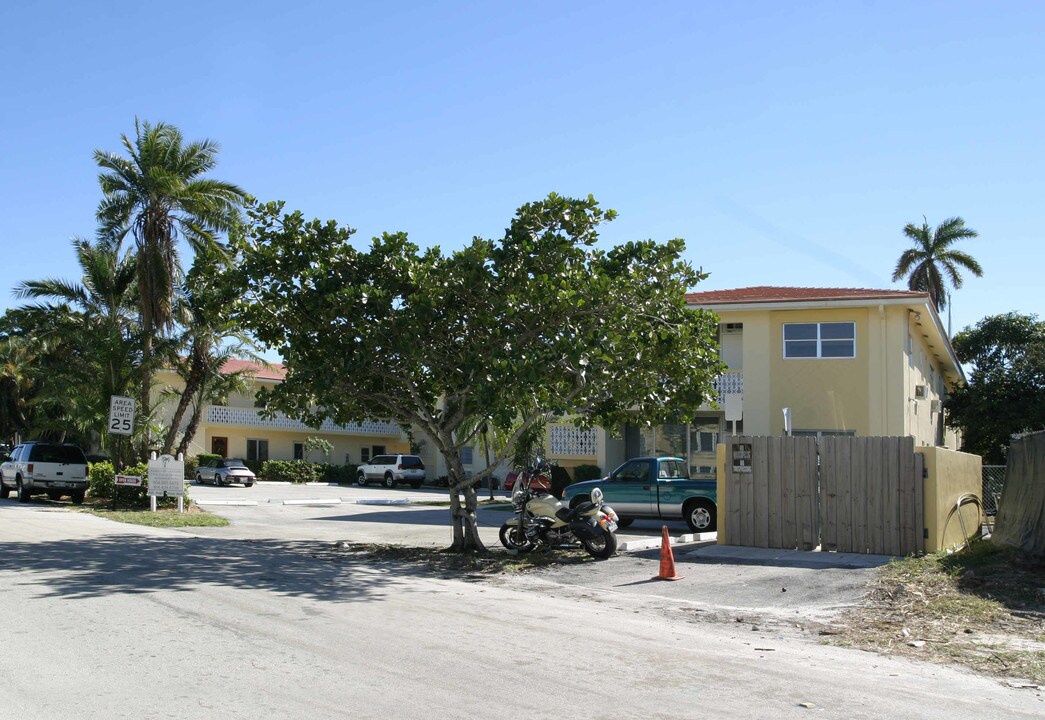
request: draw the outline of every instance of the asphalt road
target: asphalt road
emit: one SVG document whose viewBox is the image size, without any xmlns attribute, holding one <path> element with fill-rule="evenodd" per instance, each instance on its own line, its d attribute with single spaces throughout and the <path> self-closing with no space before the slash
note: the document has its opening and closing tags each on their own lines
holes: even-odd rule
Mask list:
<svg viewBox="0 0 1045 720">
<path fill-rule="evenodd" d="M 826 646 L 781 631 L 753 631 L 748 625 L 708 623 L 688 613 L 643 612 L 643 601 L 626 595 L 607 598 L 584 592 L 566 595 L 470 579 L 449 579 L 333 553 L 321 543 L 286 540 L 236 540 L 115 524 L 92 516 L 0 500 L 0 602 L 6 613 L 0 628 L 0 715 L 23 720 L 126 718 L 474 718 L 627 715 L 646 718 L 769 717 L 776 718 L 923 718 L 1042 717 L 1045 705 L 1037 692 L 1011 689 L 969 672 Z M 586 565 L 600 570 L 614 561 Z"/>
</svg>

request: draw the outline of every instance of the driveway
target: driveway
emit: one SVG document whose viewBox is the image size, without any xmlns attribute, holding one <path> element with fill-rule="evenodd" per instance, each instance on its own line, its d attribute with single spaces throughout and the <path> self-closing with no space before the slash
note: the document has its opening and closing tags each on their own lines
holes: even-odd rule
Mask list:
<svg viewBox="0 0 1045 720">
<path fill-rule="evenodd" d="M 683 612 L 708 619 L 741 621 L 754 625 L 825 622 L 840 609 L 858 603 L 876 568 L 890 560 L 886 556 L 770 550 L 716 545 L 714 541 L 675 545 L 672 553 L 680 580 L 671 582 L 652 579 L 659 574 L 661 528 L 666 524 L 673 539 L 689 534 L 686 523 L 639 520 L 617 534 L 621 544 L 652 545 L 650 549 L 621 553 L 607 562 L 563 562 L 538 573 L 498 579 L 504 585 L 566 596 L 599 596 L 601 600 L 646 611 Z M 209 510 L 232 521 L 226 528 L 193 528 L 194 534 L 233 539 L 381 543 L 444 547 L 451 542 L 448 507 L 417 504 L 446 501 L 446 491 L 432 488 L 391 490 L 377 487 L 272 484 L 262 483 L 251 488 L 192 486 L 191 496 Z M 511 511 L 482 506 L 478 513 L 480 536 L 489 547 L 500 548 L 497 531 Z M 213 502 L 245 502 L 252 505 L 217 505 Z"/>
</svg>

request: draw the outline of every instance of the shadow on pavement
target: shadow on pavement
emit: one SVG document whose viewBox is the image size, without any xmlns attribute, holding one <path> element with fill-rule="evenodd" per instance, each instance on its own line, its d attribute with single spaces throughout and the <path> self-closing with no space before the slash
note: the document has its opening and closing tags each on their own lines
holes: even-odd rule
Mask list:
<svg viewBox="0 0 1045 720">
<path fill-rule="evenodd" d="M 192 591 L 207 585 L 266 590 L 285 595 L 337 602 L 374 601 L 391 594 L 409 591 L 409 583 L 401 581 L 404 576 L 423 574 L 425 568 L 388 567 L 362 556 L 342 552 L 328 544 L 311 542 L 247 541 L 192 537 L 153 537 L 130 535 L 111 535 L 102 538 L 32 542 L 0 542 L 0 571 L 6 575 L 7 582 L 34 585 L 45 595 L 77 599 L 160 591 Z"/>
</svg>

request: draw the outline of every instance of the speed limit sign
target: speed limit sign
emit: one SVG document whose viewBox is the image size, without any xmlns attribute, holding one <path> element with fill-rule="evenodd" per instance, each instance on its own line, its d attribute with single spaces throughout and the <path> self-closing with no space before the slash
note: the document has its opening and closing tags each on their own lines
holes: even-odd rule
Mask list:
<svg viewBox="0 0 1045 720">
<path fill-rule="evenodd" d="M 135 409 L 135 401 L 133 397 L 117 396 L 111 396 L 108 429 L 110 434 L 129 435 L 133 433 Z"/>
</svg>

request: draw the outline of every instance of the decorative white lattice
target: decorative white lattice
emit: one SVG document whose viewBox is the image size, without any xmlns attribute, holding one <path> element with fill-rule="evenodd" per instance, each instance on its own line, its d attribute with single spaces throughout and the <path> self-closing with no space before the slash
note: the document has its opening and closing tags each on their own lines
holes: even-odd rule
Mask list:
<svg viewBox="0 0 1045 720">
<path fill-rule="evenodd" d="M 718 395 L 717 402 L 720 404 L 724 403 L 724 395 L 737 394 L 742 395 L 744 391 L 743 372 L 727 372 L 720 375 L 715 382 L 714 386 Z"/>
<path fill-rule="evenodd" d="M 570 426 L 551 426 L 549 430 L 549 451 L 552 456 L 569 455 L 595 456 L 597 452 L 597 429 L 582 429 Z"/>
<path fill-rule="evenodd" d="M 361 423 L 353 423 L 345 425 L 336 424 L 326 419 L 319 428 L 313 428 L 298 420 L 290 418 L 280 412 L 270 418 L 262 417 L 259 411 L 253 408 L 237 408 L 222 406 L 208 406 L 207 411 L 207 421 L 212 424 L 270 428 L 282 430 L 317 431 L 336 433 L 394 436 L 402 434 L 399 425 L 392 422 L 367 420 Z"/>
</svg>

